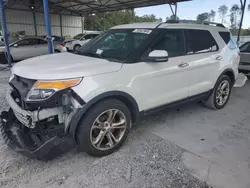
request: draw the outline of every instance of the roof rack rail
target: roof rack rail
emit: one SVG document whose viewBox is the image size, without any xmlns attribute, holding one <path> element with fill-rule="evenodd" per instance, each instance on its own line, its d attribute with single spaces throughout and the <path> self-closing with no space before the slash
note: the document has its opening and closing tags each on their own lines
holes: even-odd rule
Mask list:
<svg viewBox="0 0 250 188">
<path fill-rule="evenodd" d="M 208 25 L 220 27 L 226 28 L 225 27 L 223 24 L 219 23 L 205 21 L 201 22 L 202 21 L 188 20 L 168 20 L 164 23 L 188 23 L 197 24 Z"/>
</svg>

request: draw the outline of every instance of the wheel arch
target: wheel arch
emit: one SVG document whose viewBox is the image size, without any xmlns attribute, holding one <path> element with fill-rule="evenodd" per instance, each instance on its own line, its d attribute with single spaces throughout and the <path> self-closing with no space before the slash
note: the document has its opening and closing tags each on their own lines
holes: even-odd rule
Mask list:
<svg viewBox="0 0 250 188">
<path fill-rule="evenodd" d="M 111 98 L 116 99 L 122 102 L 127 106 L 131 113 L 132 122 L 134 123 L 138 121 L 140 116 L 139 115 L 139 108 L 137 103 L 135 99 L 129 94 L 125 92 L 119 91 L 108 91 L 110 92 L 106 92 L 95 97 L 85 104 L 83 108 L 82 108 L 76 113 L 72 119 L 72 121 L 68 131 L 69 133 L 73 138 L 75 141 L 75 132 L 80 121 L 91 107 L 99 102 L 103 101 L 104 100 L 109 99 Z"/>
<path fill-rule="evenodd" d="M 233 70 L 234 69 L 229 68 L 227 69 L 225 69 L 220 75 L 218 79 L 223 75 L 225 75 L 229 76 L 229 77 L 231 80 L 233 85 L 234 85 L 236 78 L 235 74 Z"/>
<path fill-rule="evenodd" d="M 75 45 L 74 43 L 73 50 L 74 50 L 76 46 L 80 46 L 80 47 L 82 46 L 78 43 L 76 43 Z"/>
</svg>

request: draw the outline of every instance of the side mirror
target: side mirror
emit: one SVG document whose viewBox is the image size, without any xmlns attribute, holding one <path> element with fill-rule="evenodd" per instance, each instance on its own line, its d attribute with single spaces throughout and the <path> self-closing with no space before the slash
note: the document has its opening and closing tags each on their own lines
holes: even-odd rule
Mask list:
<svg viewBox="0 0 250 188">
<path fill-rule="evenodd" d="M 18 47 L 18 44 L 16 44 L 12 45 L 16 48 Z"/>
<path fill-rule="evenodd" d="M 81 41 L 84 41 L 85 39 L 86 38 L 82 38 Z"/>
<path fill-rule="evenodd" d="M 149 53 L 147 60 L 147 62 L 164 62 L 168 61 L 168 52 L 164 50 L 153 50 L 153 51 Z"/>
</svg>

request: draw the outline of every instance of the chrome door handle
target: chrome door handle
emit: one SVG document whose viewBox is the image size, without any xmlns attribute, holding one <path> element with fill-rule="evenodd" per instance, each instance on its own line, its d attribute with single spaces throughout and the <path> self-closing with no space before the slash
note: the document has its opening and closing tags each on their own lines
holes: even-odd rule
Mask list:
<svg viewBox="0 0 250 188">
<path fill-rule="evenodd" d="M 216 60 L 220 60 L 224 58 L 222 56 L 218 56 L 217 55 Z"/>
<path fill-rule="evenodd" d="M 178 65 L 179 68 L 183 68 L 189 66 L 189 64 L 187 63 L 182 63 Z"/>
</svg>

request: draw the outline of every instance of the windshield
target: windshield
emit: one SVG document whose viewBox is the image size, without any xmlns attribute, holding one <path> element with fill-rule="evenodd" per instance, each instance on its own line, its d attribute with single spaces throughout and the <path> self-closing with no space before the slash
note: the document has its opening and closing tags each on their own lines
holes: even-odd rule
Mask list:
<svg viewBox="0 0 250 188">
<path fill-rule="evenodd" d="M 115 30 L 110 30 L 98 37 L 97 37 L 87 44 L 82 48 L 78 51 L 78 54 L 88 56 L 97 57 L 105 59 L 111 59 L 119 61 L 125 61 L 128 56 L 141 46 L 142 42 L 146 41 L 149 35 L 152 31 L 153 30 L 143 29 L 113 29 Z"/>
<path fill-rule="evenodd" d="M 83 34 L 79 34 L 74 37 L 72 38 L 78 40 L 82 38 L 83 36 Z"/>
</svg>

